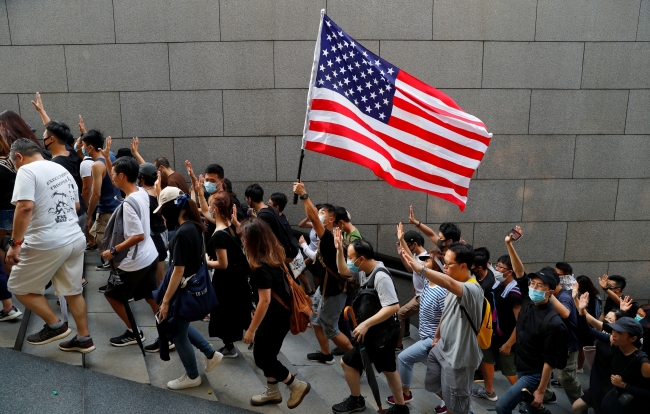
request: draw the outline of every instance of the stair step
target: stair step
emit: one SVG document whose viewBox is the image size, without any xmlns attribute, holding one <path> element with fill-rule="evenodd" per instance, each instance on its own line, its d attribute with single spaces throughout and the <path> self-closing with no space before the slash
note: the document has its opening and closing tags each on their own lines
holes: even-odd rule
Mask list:
<svg viewBox="0 0 650 414">
<path fill-rule="evenodd" d="M 19 301 L 12 297 L 12 301 L 13 305 L 23 313 L 23 315 L 11 320 L 0 322 L 0 347 L 5 348 L 13 348 L 21 325 L 22 319 L 24 318 L 25 308 Z"/>
</svg>

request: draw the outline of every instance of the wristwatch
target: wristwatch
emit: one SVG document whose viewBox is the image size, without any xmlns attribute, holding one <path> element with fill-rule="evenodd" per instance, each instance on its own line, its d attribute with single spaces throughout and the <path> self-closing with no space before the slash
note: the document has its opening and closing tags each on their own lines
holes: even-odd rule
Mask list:
<svg viewBox="0 0 650 414">
<path fill-rule="evenodd" d="M 309 196 L 306 192 L 305 194 L 299 196 L 301 197 L 298 197 L 302 200 L 304 200 L 310 197 Z"/>
<path fill-rule="evenodd" d="M 17 241 L 13 238 L 9 240 L 9 245 L 12 246 L 20 246 L 22 245 L 24 240 L 18 241 Z"/>
<path fill-rule="evenodd" d="M 111 247 L 109 250 L 110 254 L 114 256 L 118 253 L 117 252 L 116 247 Z"/>
</svg>

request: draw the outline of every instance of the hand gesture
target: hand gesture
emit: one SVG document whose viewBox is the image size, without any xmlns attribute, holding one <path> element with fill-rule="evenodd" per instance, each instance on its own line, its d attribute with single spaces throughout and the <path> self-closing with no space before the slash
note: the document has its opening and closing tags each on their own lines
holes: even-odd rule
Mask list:
<svg viewBox="0 0 650 414">
<path fill-rule="evenodd" d="M 185 160 L 185 163 L 187 170 L 188 175 L 193 183 L 194 183 L 198 180 L 197 179 L 193 171 L 193 168 L 191 163 L 189 160 Z"/>
<path fill-rule="evenodd" d="M 299 195 L 300 196 L 306 194 L 306 191 L 304 183 L 300 180 L 298 182 L 294 182 L 293 185 L 293 191 L 294 193 Z"/>
<path fill-rule="evenodd" d="M 194 175 L 194 177 L 192 181 L 192 183 L 194 186 L 197 195 L 199 195 L 203 194 L 203 189 L 204 179 L 203 175 L 200 175 L 198 181 Z"/>
<path fill-rule="evenodd" d="M 302 245 L 304 243 L 306 243 L 306 241 L 304 237 L 304 236 L 301 235 L 299 239 L 299 243 Z"/>
<path fill-rule="evenodd" d="M 133 137 L 130 145 L 130 149 L 133 154 L 138 154 L 139 144 L 139 138 L 137 137 Z"/>
<path fill-rule="evenodd" d="M 423 269 L 424 267 L 423 263 L 420 263 L 417 259 L 416 261 L 413 255 L 407 254 L 405 250 L 403 248 L 402 251 L 402 258 L 408 263 L 412 270 L 416 272 L 416 273 L 420 273 Z"/>
<path fill-rule="evenodd" d="M 342 249 L 343 245 L 343 241 L 342 232 L 340 228 L 335 227 L 333 230 L 335 248 L 338 250 L 338 249 Z"/>
<path fill-rule="evenodd" d="M 575 283 L 572 287 L 572 295 L 575 301 L 579 296 L 579 287 L 578 283 Z"/>
<path fill-rule="evenodd" d="M 239 227 L 240 224 L 237 218 L 237 207 L 234 203 L 233 205 L 231 217 L 231 223 L 235 225 L 237 227 Z"/>
<path fill-rule="evenodd" d="M 412 205 L 410 206 L 409 207 L 409 222 L 417 226 L 419 223 L 415 218 Z"/>
<path fill-rule="evenodd" d="M 40 113 L 44 112 L 44 107 L 43 105 L 41 96 L 39 92 L 36 92 L 36 103 L 33 99 L 31 102 L 37 111 L 38 112 Z"/>
<path fill-rule="evenodd" d="M 587 308 L 589 304 L 589 292 L 585 292 L 584 294 L 580 295 L 578 304 L 578 308 L 581 312 L 587 309 Z"/>
<path fill-rule="evenodd" d="M 400 222 L 397 226 L 397 236 L 398 240 L 402 241 L 404 238 L 404 230 L 402 222 Z"/>
<path fill-rule="evenodd" d="M 108 136 L 105 141 L 105 145 L 104 146 L 105 148 L 99 150 L 105 159 L 109 159 L 110 161 L 110 150 L 112 142 L 112 137 L 110 136 Z"/>
<path fill-rule="evenodd" d="M 509 232 L 509 234 L 505 237 L 505 243 L 508 244 L 512 242 L 512 237 Z M 523 235 L 523 233 L 520 226 L 515 226 L 515 230 L 516 230 L 521 234 Z"/>
<path fill-rule="evenodd" d="M 600 285 L 602 289 L 606 289 L 608 286 L 608 275 L 606 274 L 599 278 L 598 279 L 599 285 Z"/>
<path fill-rule="evenodd" d="M 85 124 L 81 115 L 79 115 L 79 123 L 78 125 L 80 132 L 82 135 L 86 133 L 87 131 L 85 127 Z"/>
<path fill-rule="evenodd" d="M 632 308 L 633 302 L 632 298 L 630 296 L 626 296 L 622 298 L 620 303 L 619 306 L 622 311 L 627 312 Z"/>
</svg>

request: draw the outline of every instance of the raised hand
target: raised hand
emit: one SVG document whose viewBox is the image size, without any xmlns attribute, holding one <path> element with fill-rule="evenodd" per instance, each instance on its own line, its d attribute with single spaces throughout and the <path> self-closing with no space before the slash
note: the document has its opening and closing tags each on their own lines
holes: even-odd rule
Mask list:
<svg viewBox="0 0 650 414">
<path fill-rule="evenodd" d="M 606 289 L 608 286 L 608 275 L 606 274 L 599 278 L 598 279 L 599 285 L 600 285 L 602 289 Z"/>
<path fill-rule="evenodd" d="M 415 218 L 412 205 L 410 206 L 409 207 L 409 222 L 417 226 L 419 223 Z"/>
<path fill-rule="evenodd" d="M 185 160 L 185 163 L 187 170 L 188 175 L 193 183 L 195 183 L 197 180 L 196 176 L 195 176 L 191 162 L 189 160 Z"/>
<path fill-rule="evenodd" d="M 299 239 L 299 243 L 302 245 L 304 243 L 306 243 L 306 241 L 304 237 L 304 236 L 301 235 Z"/>
<path fill-rule="evenodd" d="M 335 227 L 333 230 L 335 247 L 338 251 L 338 249 L 342 249 L 343 245 L 343 241 L 342 232 L 340 228 Z"/>
<path fill-rule="evenodd" d="M 154 184 L 154 188 L 155 188 L 158 198 L 159 197 L 161 192 L 161 181 L 162 183 L 161 177 L 161 173 L 162 172 L 158 171 L 158 177 Z"/>
<path fill-rule="evenodd" d="M 137 137 L 133 137 L 130 146 L 131 151 L 134 155 L 140 153 L 138 152 L 139 146 L 139 138 Z"/>
<path fill-rule="evenodd" d="M 41 96 L 39 92 L 36 92 L 36 103 L 33 99 L 31 102 L 32 104 L 39 113 L 43 112 L 45 110 L 44 109 Z"/>
<path fill-rule="evenodd" d="M 578 304 L 578 308 L 580 311 L 584 311 L 588 307 L 589 303 L 589 292 L 585 292 L 584 294 L 580 295 Z"/>
<path fill-rule="evenodd" d="M 237 218 L 237 208 L 236 204 L 233 204 L 232 212 L 231 217 L 231 223 L 233 224 L 237 227 L 239 227 L 240 224 Z"/>
<path fill-rule="evenodd" d="M 304 183 L 303 184 L 301 180 L 297 182 L 294 182 L 293 185 L 293 191 L 295 194 L 302 195 L 306 194 L 306 191 Z"/>
<path fill-rule="evenodd" d="M 627 312 L 632 308 L 633 302 L 632 298 L 630 296 L 626 296 L 622 298 L 620 303 L 619 306 L 622 311 Z"/>
<path fill-rule="evenodd" d="M 404 236 L 404 230 L 402 222 L 400 222 L 397 226 L 397 236 L 399 241 L 403 240 Z"/>
<path fill-rule="evenodd" d="M 78 125 L 80 132 L 82 135 L 86 133 L 87 132 L 85 126 L 85 124 L 81 115 L 79 115 L 79 123 Z"/>
<path fill-rule="evenodd" d="M 421 272 L 424 266 L 423 264 L 416 260 L 415 259 L 413 255 L 407 254 L 407 253 L 403 248 L 401 254 L 403 259 L 408 263 L 412 270 L 416 272 L 417 273 Z"/>
<path fill-rule="evenodd" d="M 509 232 L 508 234 L 505 238 L 505 242 L 507 243 L 511 243 L 513 241 L 512 237 Z M 515 226 L 515 230 L 519 232 L 523 237 L 523 233 L 520 226 Z"/>
<path fill-rule="evenodd" d="M 100 151 L 105 159 L 110 159 L 110 150 L 112 142 L 112 138 L 113 137 L 109 136 L 105 139 L 105 144 L 103 149 L 100 149 Z"/>
</svg>

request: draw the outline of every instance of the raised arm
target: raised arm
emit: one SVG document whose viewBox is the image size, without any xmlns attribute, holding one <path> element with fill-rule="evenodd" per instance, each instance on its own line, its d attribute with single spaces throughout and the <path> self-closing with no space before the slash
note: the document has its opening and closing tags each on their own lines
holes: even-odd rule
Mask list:
<svg viewBox="0 0 650 414">
<path fill-rule="evenodd" d="M 199 180 L 193 181 L 192 192 L 191 196 L 193 199 L 196 192 L 198 198 L 201 212 L 204 218 L 210 222 L 215 223 L 215 219 L 210 216 L 208 203 L 202 193 L 203 183 L 203 176 L 201 175 Z"/>
<path fill-rule="evenodd" d="M 112 137 L 108 136 L 105 141 L 105 148 L 100 150 L 105 160 L 107 173 L 110 174 L 112 171 L 112 162 L 110 158 L 110 150 L 112 142 Z"/>
<path fill-rule="evenodd" d="M 343 250 L 343 239 L 341 230 L 338 227 L 333 230 L 334 237 L 334 241 L 335 247 L 337 251 L 337 266 L 339 274 L 347 276 L 354 276 L 350 270 L 347 265 Z"/>
<path fill-rule="evenodd" d="M 42 104 L 42 99 L 39 92 L 36 92 L 36 103 L 33 99 L 31 102 L 34 107 L 35 107 L 36 110 L 40 115 L 44 126 L 45 125 L 52 120 L 50 118 L 44 109 L 43 102 Z"/>
<path fill-rule="evenodd" d="M 307 218 L 311 221 L 314 230 L 320 239 L 325 232 L 325 227 L 321 222 L 319 218 L 318 211 L 314 205 L 309 197 L 302 200 L 303 204 Z M 293 183 L 293 192 L 301 196 L 307 193 L 304 184 L 300 181 Z"/>
<path fill-rule="evenodd" d="M 397 235 L 399 243 L 398 254 L 407 272 L 412 272 L 412 269 L 410 265 L 407 261 L 403 259 L 401 252 L 403 250 L 408 252 L 409 250 L 404 238 L 404 233 L 403 224 L 400 222 L 397 226 Z"/>
<path fill-rule="evenodd" d="M 130 145 L 130 148 L 132 153 L 136 159 L 139 165 L 140 164 L 144 164 L 145 162 L 144 158 L 140 155 L 138 150 L 139 148 L 139 138 L 137 137 L 133 137 L 132 142 Z"/>
<path fill-rule="evenodd" d="M 311 228 L 313 227 L 308 217 L 307 217 L 303 219 L 298 223 L 298 227 L 303 228 Z"/>
<path fill-rule="evenodd" d="M 513 274 L 514 272 L 516 278 L 521 278 L 525 273 L 524 266 L 519 257 L 513 245 L 513 240 L 509 234 L 505 239 L 506 246 L 510 257 L 513 269 Z M 520 226 L 515 226 L 516 230 L 521 233 L 521 229 Z"/>
<path fill-rule="evenodd" d="M 413 271 L 420 274 L 424 271 L 424 276 L 433 283 L 447 290 L 458 297 L 462 297 L 463 291 L 462 283 L 455 280 L 446 274 L 426 268 L 423 263 L 419 263 L 413 256 L 411 256 L 404 251 L 402 253 L 402 258 L 408 262 Z"/>
<path fill-rule="evenodd" d="M 602 276 L 604 277 L 598 278 L 599 284 L 601 287 L 612 300 L 615 304 L 620 304 L 621 300 L 621 298 L 614 292 L 609 288 L 608 281 L 608 275 L 606 274 Z"/>
<path fill-rule="evenodd" d="M 417 227 L 421 231 L 432 241 L 434 245 L 438 245 L 437 244 L 439 238 L 436 232 L 432 229 L 419 221 L 415 218 L 412 205 L 409 208 L 409 221 Z"/>
</svg>

